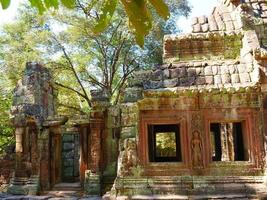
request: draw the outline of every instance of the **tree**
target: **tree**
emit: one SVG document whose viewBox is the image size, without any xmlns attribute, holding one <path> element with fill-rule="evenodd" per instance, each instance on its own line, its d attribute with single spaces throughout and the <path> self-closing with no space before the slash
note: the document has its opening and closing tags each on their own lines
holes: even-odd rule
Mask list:
<svg viewBox="0 0 267 200">
<path fill-rule="evenodd" d="M 87 11 L 88 3 L 79 1 L 76 9 L 70 10 L 59 10 L 51 16 L 49 12 L 41 16 L 26 5 L 20 9 L 18 18 L 15 23 L 6 25 L 1 34 L 2 41 L 0 45 L 2 60 L 7 69 L 8 74 L 15 84 L 19 76 L 19 73 L 27 61 L 35 60 L 44 62 L 46 66 L 50 67 L 53 72 L 55 81 L 58 87 L 60 111 L 65 113 L 70 109 L 79 113 L 85 113 L 89 110 L 91 105 L 90 94 L 90 89 L 98 88 L 106 92 L 110 102 L 116 104 L 119 100 L 123 89 L 128 78 L 134 70 L 140 67 L 147 67 L 154 63 L 161 64 L 162 60 L 162 40 L 164 33 L 171 33 L 174 29 L 169 25 L 166 26 L 164 20 L 156 21 L 151 35 L 143 50 L 136 46 L 132 36 L 126 28 L 127 21 L 123 20 L 125 15 L 122 9 L 118 9 L 113 17 L 112 22 L 108 28 L 100 34 L 96 36 L 92 31 L 91 27 L 95 24 L 94 17 Z M 185 16 L 190 10 L 186 1 L 181 1 L 170 1 L 171 8 L 177 8 Z M 64 29 L 60 31 L 54 29 L 63 25 Z M 156 11 L 152 14 L 156 15 Z"/>
<path fill-rule="evenodd" d="M 135 36 L 136 42 L 142 47 L 144 43 L 144 37 L 148 34 L 152 27 L 151 9 L 148 9 L 148 7 L 154 8 L 160 16 L 166 20 L 169 16 L 169 11 L 167 6 L 163 0 L 120 0 L 120 2 L 124 7 L 124 9 L 129 19 L 129 26 L 133 32 Z M 95 15 L 96 23 L 92 30 L 96 33 L 103 32 L 109 25 L 117 7 L 119 7 L 119 0 L 87 0 L 87 5 L 84 9 L 88 14 L 93 15 L 98 10 L 99 15 Z M 31 6 L 35 7 L 42 13 L 50 8 L 58 9 L 60 3 L 66 7 L 72 9 L 76 6 L 80 4 L 80 0 L 29 0 Z M 0 0 L 3 9 L 8 9 L 11 0 Z"/>
<path fill-rule="evenodd" d="M 11 126 L 9 118 L 9 111 L 11 104 L 11 93 L 9 92 L 10 88 L 10 82 L 3 76 L 1 76 L 0 79 L 0 84 L 5 86 L 6 87 L 1 87 L 0 92 L 0 156 L 4 151 L 6 146 L 14 142 L 13 128 Z M 3 73 L 3 68 L 0 68 L 0 72 Z"/>
</svg>

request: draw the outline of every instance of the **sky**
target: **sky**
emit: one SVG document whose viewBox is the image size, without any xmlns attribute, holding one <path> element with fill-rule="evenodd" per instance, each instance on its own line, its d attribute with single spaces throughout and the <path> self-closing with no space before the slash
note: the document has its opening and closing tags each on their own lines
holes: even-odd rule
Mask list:
<svg viewBox="0 0 267 200">
<path fill-rule="evenodd" d="M 182 30 L 182 31 L 186 33 L 191 31 L 191 18 L 196 16 L 207 15 L 211 14 L 213 7 L 216 5 L 217 1 L 218 0 L 189 0 L 189 1 L 192 6 L 192 12 L 190 16 L 187 19 L 183 17 L 180 18 L 177 23 L 178 25 Z M 11 4 L 9 8 L 6 10 L 4 10 L 0 9 L 0 25 L 4 24 L 5 23 L 10 22 L 14 19 L 16 12 L 18 6 L 20 2 L 24 1 L 22 0 L 11 0 Z"/>
</svg>

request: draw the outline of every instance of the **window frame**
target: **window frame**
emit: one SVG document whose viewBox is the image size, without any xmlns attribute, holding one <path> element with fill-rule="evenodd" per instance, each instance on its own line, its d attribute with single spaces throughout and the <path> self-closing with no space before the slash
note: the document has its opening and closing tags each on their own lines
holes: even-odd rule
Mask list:
<svg viewBox="0 0 267 200">
<path fill-rule="evenodd" d="M 204 111 L 205 129 L 205 137 L 207 138 L 206 143 L 207 141 L 205 152 L 206 150 L 208 159 L 208 163 L 212 168 L 212 166 L 217 167 L 221 165 L 223 166 L 226 165 L 247 165 L 255 164 L 256 156 L 255 148 L 253 148 L 255 141 L 253 141 L 253 135 L 251 134 L 259 134 L 258 132 L 255 124 L 253 124 L 255 115 L 254 117 L 253 112 L 253 111 L 246 109 L 240 109 L 235 112 L 235 114 L 228 115 L 229 117 L 225 114 L 226 110 L 224 109 L 218 109 L 217 112 L 211 111 L 207 109 L 207 110 Z M 213 123 L 217 123 L 238 122 L 242 122 L 240 121 L 244 122 L 242 124 L 243 136 L 244 144 L 244 148 L 248 153 L 248 161 L 212 161 L 212 150 L 210 136 L 210 124 Z"/>
<path fill-rule="evenodd" d="M 248 134 L 244 133 L 246 132 L 245 126 L 246 128 L 246 121 L 244 120 L 238 120 L 230 121 L 232 120 L 228 120 L 224 121 L 212 121 L 208 124 L 210 125 L 209 128 L 210 128 L 209 131 L 210 149 L 211 154 L 210 154 L 212 162 L 245 162 L 249 161 L 248 148 L 247 142 L 248 143 L 246 136 Z M 211 136 L 211 124 L 217 124 L 221 125 L 223 123 L 239 123 L 241 124 L 242 136 L 242 140 L 243 152 L 244 160 L 237 160 L 227 161 L 217 160 L 213 160 L 212 153 Z M 222 142 L 221 140 L 220 143 Z M 221 153 L 223 153 L 222 151 Z M 235 147 L 234 148 L 235 150 Z M 222 158 L 222 155 L 221 156 Z"/>
<path fill-rule="evenodd" d="M 145 173 L 147 172 L 150 174 L 171 175 L 175 174 L 178 175 L 181 173 L 187 173 L 190 168 L 190 156 L 188 138 L 188 124 L 187 117 L 184 112 L 177 110 L 166 110 L 162 111 L 156 110 L 151 110 L 149 111 L 141 111 L 140 114 L 139 132 L 138 151 L 140 163 L 145 169 Z M 180 162 L 150 162 L 149 158 L 148 133 L 148 124 L 161 125 L 165 124 L 168 125 L 175 124 L 179 124 L 180 128 L 181 160 Z M 162 171 L 165 168 L 170 170 Z"/>
<path fill-rule="evenodd" d="M 178 123 L 176 124 L 148 124 L 148 139 L 149 137 L 148 144 L 149 158 L 149 162 L 157 162 L 155 163 L 162 162 L 182 162 L 182 158 L 181 153 L 182 155 L 181 148 L 181 138 L 180 134 L 181 134 L 180 128 L 180 124 Z M 169 126 L 165 128 L 170 130 L 165 131 L 167 132 L 174 132 L 175 134 L 176 154 L 176 156 L 157 156 L 156 153 L 156 136 L 158 132 L 155 130 L 155 126 Z"/>
</svg>

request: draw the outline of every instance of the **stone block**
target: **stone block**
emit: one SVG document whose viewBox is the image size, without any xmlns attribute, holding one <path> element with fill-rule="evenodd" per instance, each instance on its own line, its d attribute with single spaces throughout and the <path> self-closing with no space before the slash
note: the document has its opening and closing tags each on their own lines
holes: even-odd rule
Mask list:
<svg viewBox="0 0 267 200">
<path fill-rule="evenodd" d="M 206 24 L 201 25 L 201 28 L 203 32 L 208 32 L 209 30 L 209 24 L 206 23 Z"/>
<path fill-rule="evenodd" d="M 73 166 L 73 159 L 64 159 L 64 160 L 63 163 L 64 161 L 64 166 Z"/>
<path fill-rule="evenodd" d="M 218 26 L 215 19 L 213 15 L 210 15 L 208 18 L 209 27 L 210 31 L 217 31 L 218 30 Z"/>
<path fill-rule="evenodd" d="M 198 21 L 200 24 L 204 24 L 208 22 L 207 17 L 203 15 L 203 16 L 198 17 Z"/>
<path fill-rule="evenodd" d="M 163 78 L 163 71 L 159 69 L 157 70 L 152 72 L 151 77 L 151 79 L 155 81 L 162 80 Z"/>
<path fill-rule="evenodd" d="M 205 76 L 205 80 L 206 84 L 211 85 L 214 83 L 214 79 L 213 76 Z"/>
<path fill-rule="evenodd" d="M 205 77 L 203 76 L 198 76 L 196 79 L 196 85 L 205 85 L 206 81 Z"/>
<path fill-rule="evenodd" d="M 242 83 L 246 83 L 251 81 L 250 78 L 249 73 L 241 73 L 240 76 L 240 82 Z"/>
<path fill-rule="evenodd" d="M 72 134 L 64 134 L 63 139 L 62 137 L 63 142 L 73 142 L 74 140 L 74 135 Z"/>
<path fill-rule="evenodd" d="M 180 78 L 185 77 L 186 77 L 188 72 L 187 73 L 187 68 L 186 67 L 182 67 L 181 69 L 180 67 L 180 73 L 178 77 Z"/>
<path fill-rule="evenodd" d="M 215 75 L 214 78 L 214 84 L 222 84 L 222 82 L 221 75 Z"/>
<path fill-rule="evenodd" d="M 234 25 L 232 21 L 227 21 L 225 22 L 226 30 L 229 31 L 233 31 L 234 29 Z"/>
<path fill-rule="evenodd" d="M 74 148 L 74 143 L 64 143 L 63 146 L 63 150 L 70 150 Z"/>
<path fill-rule="evenodd" d="M 152 70 L 140 70 L 135 72 L 134 72 L 133 76 L 135 77 L 133 78 L 136 78 L 140 80 L 144 80 L 151 76 L 152 72 Z"/>
<path fill-rule="evenodd" d="M 200 67 L 197 67 L 196 70 L 196 75 L 199 76 L 199 75 L 204 76 L 205 75 L 204 72 L 204 68 Z"/>
<path fill-rule="evenodd" d="M 213 75 L 212 67 L 210 66 L 206 66 L 204 69 L 205 76 L 209 76 Z"/>
<path fill-rule="evenodd" d="M 19 195 L 24 195 L 28 194 L 28 188 L 26 186 L 18 185 L 10 185 L 8 188 L 7 192 L 8 194 Z"/>
<path fill-rule="evenodd" d="M 179 81 L 179 85 L 182 86 L 189 86 L 189 82 L 188 77 L 183 77 L 185 78 L 180 78 Z"/>
<path fill-rule="evenodd" d="M 194 25 L 198 23 L 198 17 L 193 17 L 192 20 L 192 25 Z"/>
<path fill-rule="evenodd" d="M 136 87 L 132 88 L 127 88 L 125 89 L 124 102 L 134 102 L 138 101 L 138 100 L 143 98 L 143 93 L 142 95 L 143 89 L 141 88 Z"/>
<path fill-rule="evenodd" d="M 222 76 L 221 74 L 222 83 L 224 84 L 231 83 L 231 79 L 230 74 L 223 74 Z"/>
<path fill-rule="evenodd" d="M 229 73 L 232 74 L 238 73 L 238 69 L 237 69 L 236 65 L 230 65 L 228 66 L 229 70 Z"/>
<path fill-rule="evenodd" d="M 241 57 L 242 61 L 244 61 L 246 63 L 253 63 L 254 58 L 253 57 L 251 53 L 248 53 L 246 54 Z"/>
<path fill-rule="evenodd" d="M 218 26 L 219 31 L 220 30 L 224 30 L 225 29 L 225 25 L 220 15 L 218 14 L 216 14 L 215 17 L 216 22 Z"/>
<path fill-rule="evenodd" d="M 122 122 L 122 126 L 128 126 L 135 125 L 137 122 L 137 115 L 136 113 L 132 113 L 126 114 L 122 113 L 122 117 L 121 122 Z"/>
<path fill-rule="evenodd" d="M 229 69 L 228 65 L 222 65 L 221 68 L 221 72 L 222 76 L 224 74 L 229 74 Z"/>
<path fill-rule="evenodd" d="M 86 194 L 89 195 L 95 195 L 100 196 L 101 194 L 101 179 L 100 175 L 93 173 L 89 170 L 88 169 L 85 173 L 85 177 L 84 188 Z"/>
<path fill-rule="evenodd" d="M 163 79 L 167 79 L 170 78 L 170 73 L 169 69 L 165 69 L 164 71 L 163 69 Z"/>
<path fill-rule="evenodd" d="M 188 77 L 195 77 L 196 75 L 196 69 L 194 68 L 189 68 L 188 71 Z"/>
<path fill-rule="evenodd" d="M 131 138 L 135 138 L 137 133 L 137 129 L 136 126 L 130 126 L 128 127 L 122 127 L 121 131 L 121 135 L 120 138 L 122 139 Z"/>
<path fill-rule="evenodd" d="M 73 158 L 74 156 L 74 150 L 66 152 L 62 155 L 64 159 Z"/>
<path fill-rule="evenodd" d="M 173 78 L 175 79 L 167 79 L 163 81 L 163 87 L 169 88 L 174 87 L 178 85 L 178 78 Z"/>
<path fill-rule="evenodd" d="M 144 89 L 157 89 L 162 87 L 163 86 L 163 82 L 161 81 L 151 81 L 147 80 L 149 81 L 145 81 L 143 84 Z"/>
<path fill-rule="evenodd" d="M 176 69 L 171 69 L 170 72 L 170 78 L 178 78 L 180 75 L 180 70 L 181 72 L 180 68 L 174 68 Z"/>
<path fill-rule="evenodd" d="M 231 82 L 234 83 L 240 83 L 240 81 L 239 74 L 231 74 Z"/>
<path fill-rule="evenodd" d="M 200 24 L 196 24 L 192 26 L 192 32 L 197 33 L 201 32 L 202 30 L 201 25 Z"/>
<path fill-rule="evenodd" d="M 246 65 L 244 64 L 241 64 L 237 65 L 237 68 L 239 73 L 243 73 L 247 71 Z"/>
<path fill-rule="evenodd" d="M 259 82 L 260 80 L 260 73 L 259 68 L 255 68 L 250 74 L 251 81 L 254 82 Z"/>
</svg>

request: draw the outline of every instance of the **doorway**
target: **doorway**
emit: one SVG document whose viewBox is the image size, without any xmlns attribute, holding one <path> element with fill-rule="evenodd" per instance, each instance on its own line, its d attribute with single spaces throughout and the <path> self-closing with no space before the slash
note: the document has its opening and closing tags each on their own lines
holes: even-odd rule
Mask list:
<svg viewBox="0 0 267 200">
<path fill-rule="evenodd" d="M 78 133 L 64 133 L 62 137 L 62 157 L 61 155 L 62 163 L 62 181 L 65 182 L 78 182 L 79 180 L 80 175 L 79 171 L 80 165 L 80 138 Z"/>
</svg>

